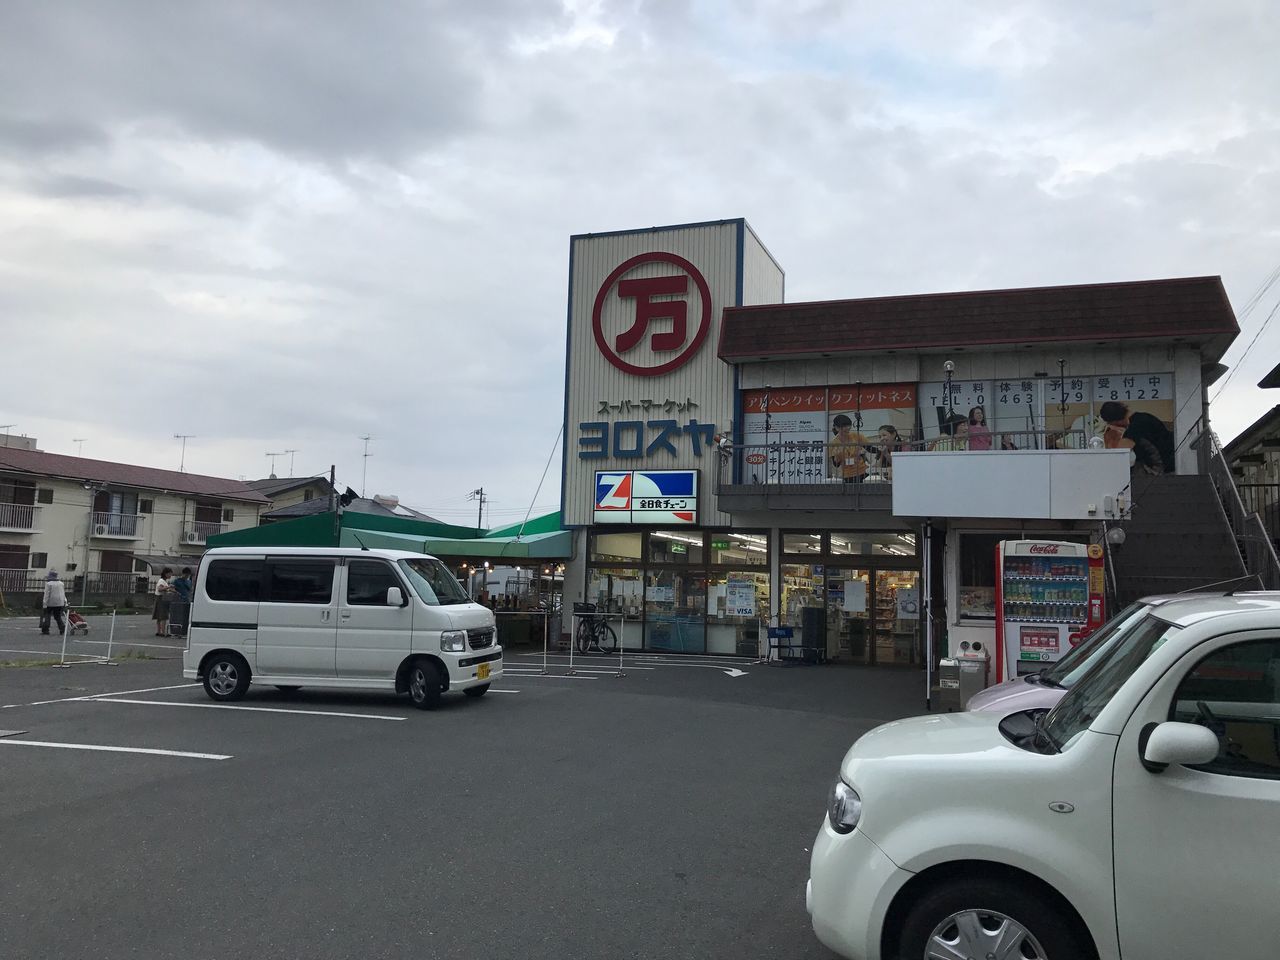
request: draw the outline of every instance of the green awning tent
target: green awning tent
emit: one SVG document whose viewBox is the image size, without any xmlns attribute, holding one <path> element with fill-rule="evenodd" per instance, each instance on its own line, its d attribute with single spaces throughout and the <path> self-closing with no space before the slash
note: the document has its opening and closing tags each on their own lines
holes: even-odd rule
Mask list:
<svg viewBox="0 0 1280 960">
<path fill-rule="evenodd" d="M 331 512 L 236 531 L 207 538 L 208 547 L 299 546 L 343 546 L 409 550 L 457 560 L 557 560 L 570 558 L 572 548 L 572 533 L 560 528 L 560 513 L 556 512 L 532 519 L 525 523 L 484 531 L 454 525 L 344 511 L 337 517 Z"/>
</svg>

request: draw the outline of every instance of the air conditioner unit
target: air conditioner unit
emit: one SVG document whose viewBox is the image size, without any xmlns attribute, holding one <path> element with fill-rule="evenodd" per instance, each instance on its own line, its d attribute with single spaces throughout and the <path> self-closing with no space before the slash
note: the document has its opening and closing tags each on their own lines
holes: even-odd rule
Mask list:
<svg viewBox="0 0 1280 960">
<path fill-rule="evenodd" d="M 108 535 L 108 526 L 104 524 L 99 524 L 94 527 L 94 535 L 99 537 Z"/>
<path fill-rule="evenodd" d="M 197 532 L 188 532 L 183 534 L 182 538 L 182 542 L 189 544 L 196 544 L 201 542 L 203 538 Z"/>
</svg>

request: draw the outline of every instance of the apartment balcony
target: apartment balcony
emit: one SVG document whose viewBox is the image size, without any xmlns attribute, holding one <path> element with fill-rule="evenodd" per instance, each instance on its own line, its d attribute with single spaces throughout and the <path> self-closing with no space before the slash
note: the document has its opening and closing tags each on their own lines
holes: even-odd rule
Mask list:
<svg viewBox="0 0 1280 960">
<path fill-rule="evenodd" d="M 104 512 L 93 512 L 92 517 L 92 534 L 95 539 L 137 540 L 142 538 L 143 517 L 139 515 L 110 513 Z"/>
<path fill-rule="evenodd" d="M 0 532 L 9 533 L 40 533 L 39 526 L 41 507 L 33 505 L 7 503 L 0 503 Z"/>
<path fill-rule="evenodd" d="M 209 537 L 216 536 L 224 531 L 226 524 L 214 521 L 195 521 L 184 524 L 181 535 L 181 543 L 185 545 L 204 545 Z"/>
</svg>

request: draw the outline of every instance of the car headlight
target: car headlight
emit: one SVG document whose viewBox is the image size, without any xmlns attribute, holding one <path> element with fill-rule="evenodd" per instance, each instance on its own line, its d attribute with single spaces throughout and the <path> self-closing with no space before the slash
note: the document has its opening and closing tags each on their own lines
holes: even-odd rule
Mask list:
<svg viewBox="0 0 1280 960">
<path fill-rule="evenodd" d="M 466 650 L 466 631 L 452 630 L 450 631 L 442 631 L 441 636 L 441 650 L 448 652 L 462 652 Z"/>
<path fill-rule="evenodd" d="M 838 833 L 847 834 L 855 828 L 860 820 L 862 804 L 859 794 L 850 786 L 838 779 L 833 786 L 828 800 L 828 815 L 832 828 Z"/>
</svg>

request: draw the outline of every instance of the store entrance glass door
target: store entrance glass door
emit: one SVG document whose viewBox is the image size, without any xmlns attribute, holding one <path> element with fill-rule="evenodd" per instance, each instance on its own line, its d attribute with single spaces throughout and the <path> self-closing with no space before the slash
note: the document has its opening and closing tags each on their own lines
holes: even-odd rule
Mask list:
<svg viewBox="0 0 1280 960">
<path fill-rule="evenodd" d="M 828 656 L 849 656 L 854 663 L 872 663 L 869 642 L 872 620 L 872 599 L 870 591 L 870 572 L 864 569 L 846 568 L 827 568 L 827 602 Z"/>
<path fill-rule="evenodd" d="M 920 641 L 921 632 L 919 571 L 877 570 L 875 574 L 874 607 L 874 640 L 871 662 L 879 664 L 908 665 L 921 662 Z"/>
</svg>

